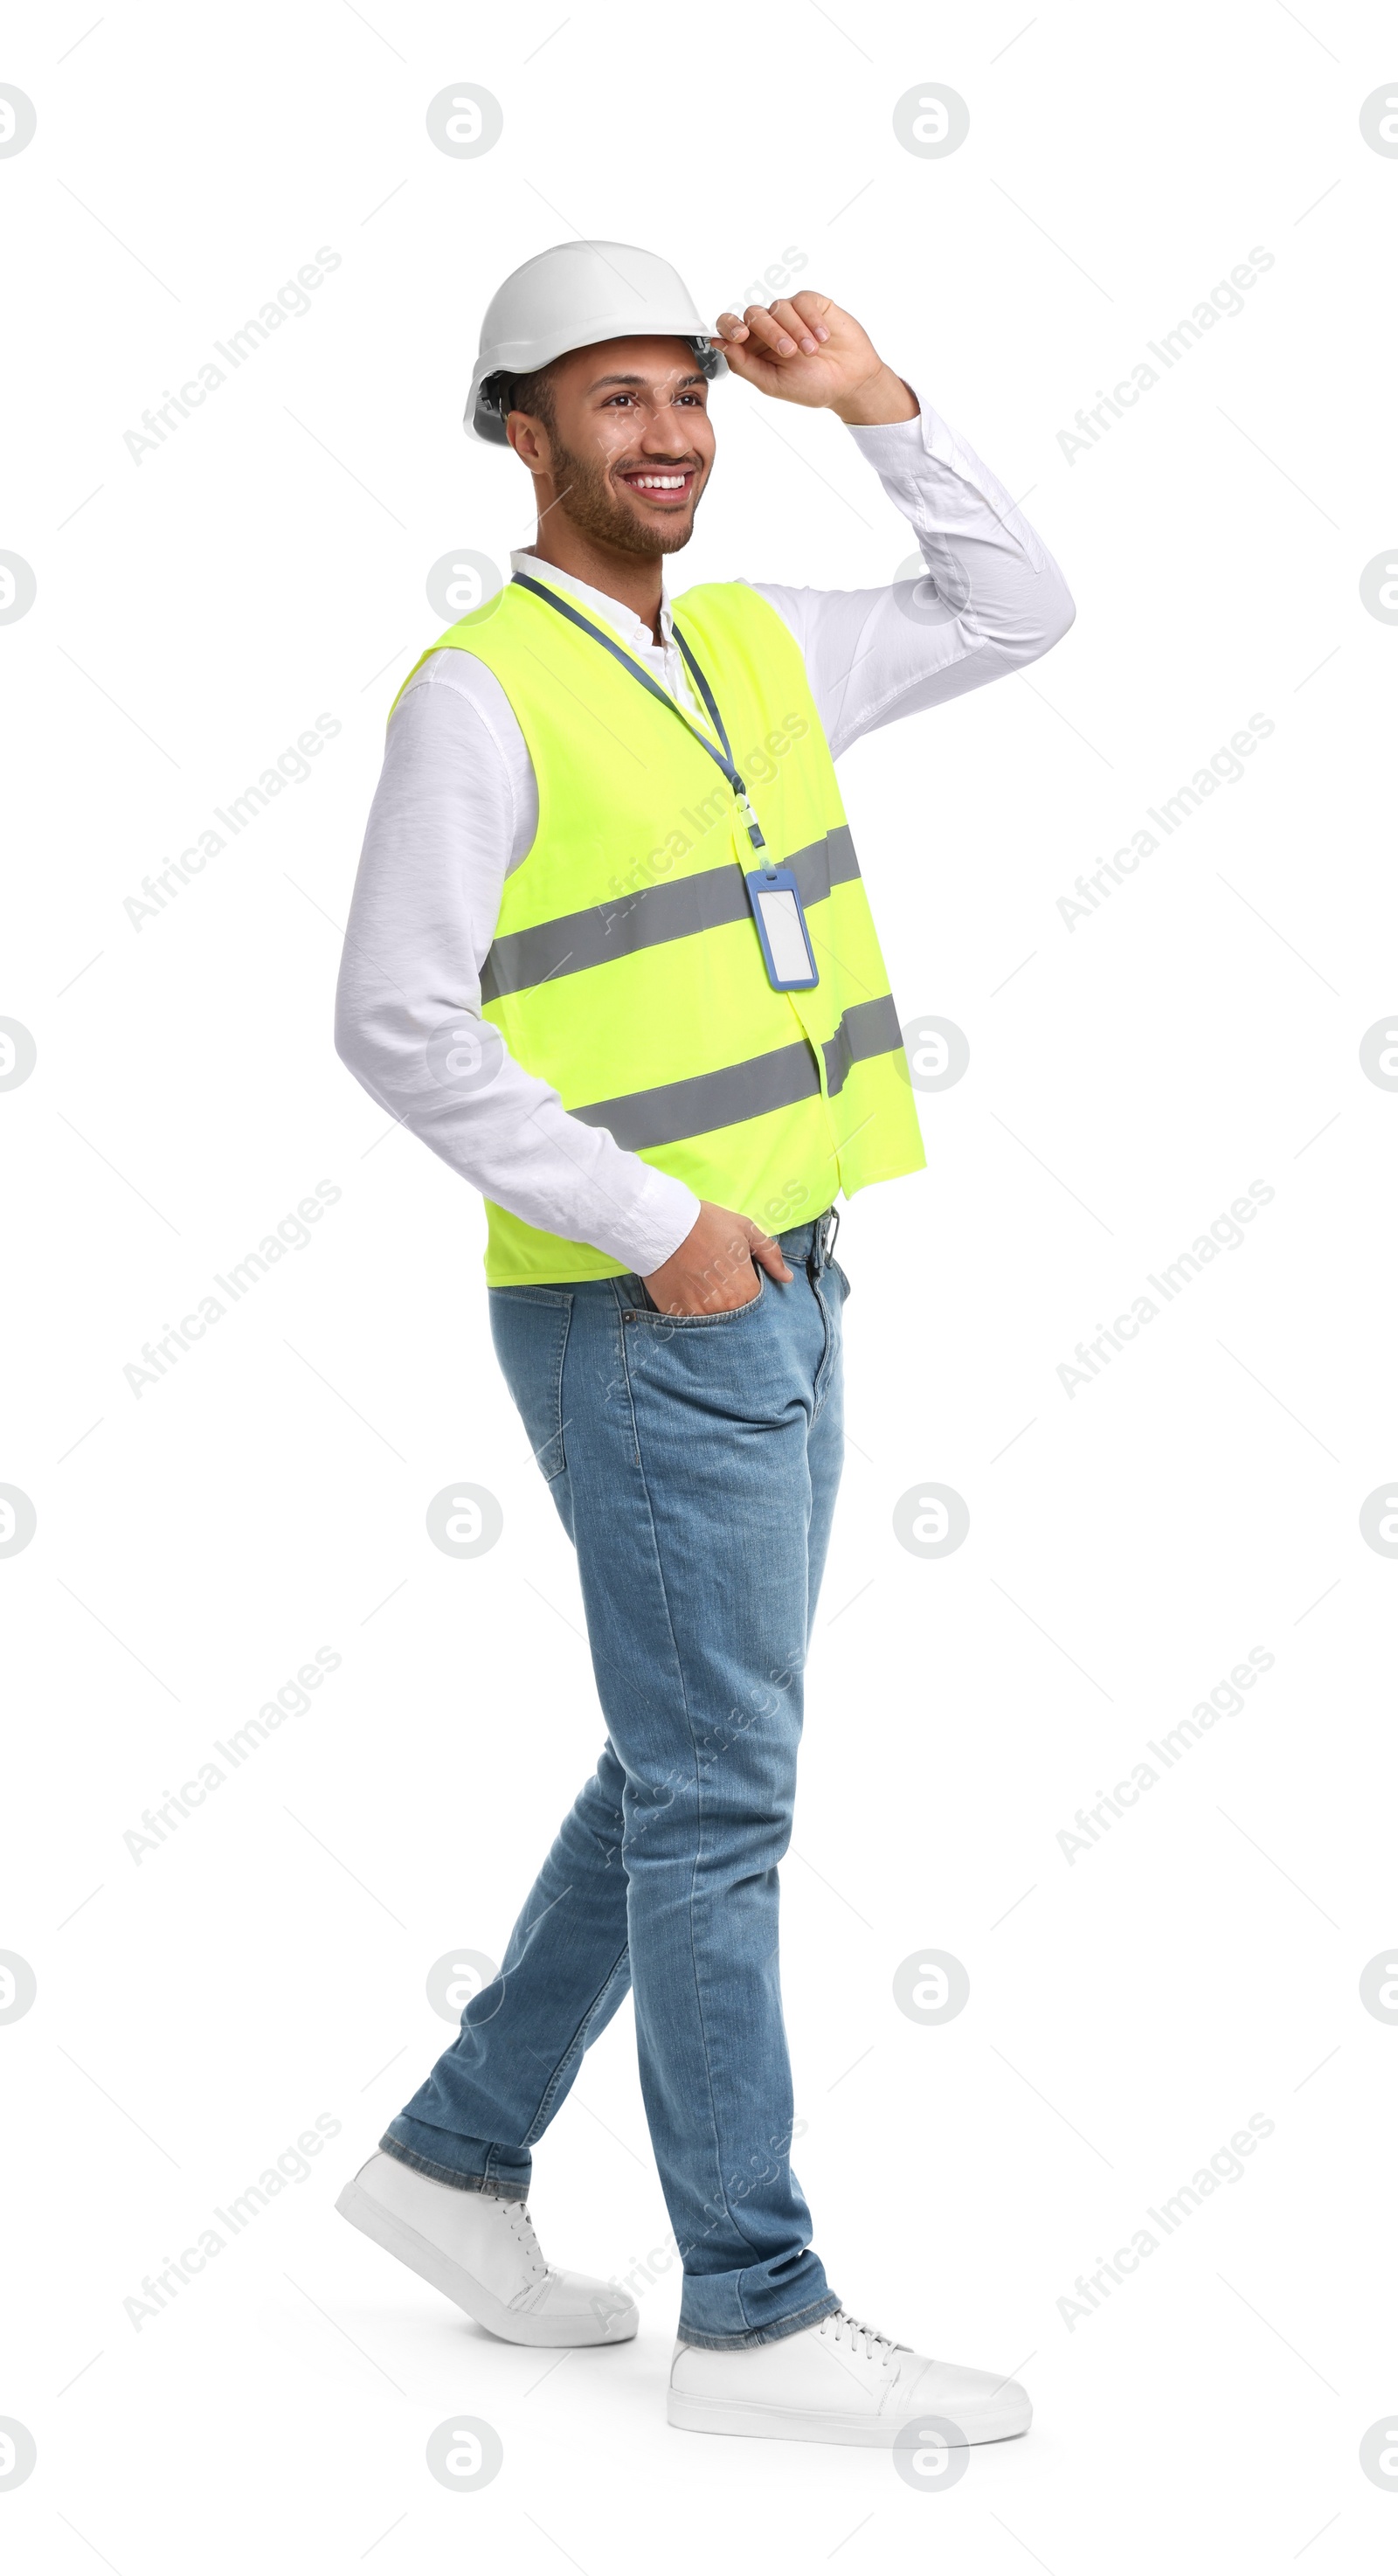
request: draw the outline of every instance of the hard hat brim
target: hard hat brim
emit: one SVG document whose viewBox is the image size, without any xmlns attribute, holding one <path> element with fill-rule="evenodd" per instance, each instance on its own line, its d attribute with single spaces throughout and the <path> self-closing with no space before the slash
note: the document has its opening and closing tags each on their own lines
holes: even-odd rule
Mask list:
<svg viewBox="0 0 1398 2576">
<path fill-rule="evenodd" d="M 708 337 L 694 334 L 692 313 L 671 324 L 662 319 L 651 324 L 639 334 L 633 313 L 623 316 L 598 317 L 581 336 L 575 331 L 556 339 L 526 345 L 517 343 L 481 352 L 474 370 L 462 423 L 467 435 L 487 444 L 508 445 L 504 416 L 489 398 L 488 389 L 494 377 L 516 378 L 536 372 L 578 349 L 595 346 L 614 338 L 677 336 L 693 350 L 708 380 L 713 382 L 730 373 L 725 356 Z"/>
</svg>

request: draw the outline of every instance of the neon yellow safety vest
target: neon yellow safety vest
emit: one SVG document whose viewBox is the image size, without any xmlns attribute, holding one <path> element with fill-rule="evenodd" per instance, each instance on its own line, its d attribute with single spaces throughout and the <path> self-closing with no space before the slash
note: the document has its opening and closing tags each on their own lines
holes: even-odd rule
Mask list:
<svg viewBox="0 0 1398 2576">
<path fill-rule="evenodd" d="M 734 790 L 686 723 L 652 697 L 600 642 L 513 582 L 428 648 L 470 651 L 496 673 L 519 723 L 538 784 L 538 833 L 525 861 L 509 876 L 481 981 L 483 1009 L 517 1062 L 555 1087 L 566 1110 L 708 1198 L 777 1232 L 820 1214 L 837 1196 L 926 1164 L 896 1011 L 822 727 L 795 640 L 776 611 L 743 583 L 699 585 L 674 603 L 674 615 L 712 690 L 767 848 L 753 852 Z M 596 1247 L 555 1237 L 488 1201 L 487 1279 L 492 1286 L 623 1276 L 626 1267 Z M 812 989 L 779 992 L 769 983 L 743 874 L 770 858 L 795 872 L 820 976 Z"/>
</svg>

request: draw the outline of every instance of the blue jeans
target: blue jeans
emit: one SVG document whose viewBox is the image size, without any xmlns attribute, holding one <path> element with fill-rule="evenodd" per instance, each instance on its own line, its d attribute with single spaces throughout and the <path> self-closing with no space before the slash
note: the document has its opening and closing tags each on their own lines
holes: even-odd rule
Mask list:
<svg viewBox="0 0 1398 2576">
<path fill-rule="evenodd" d="M 729 1313 L 663 1317 L 636 1276 L 489 1292 L 496 1353 L 577 1554 L 596 1680 L 609 1738 L 561 1829 L 511 1935 L 499 1975 L 467 2005 L 459 2037 L 383 2137 L 382 2148 L 443 2182 L 523 2198 L 534 2145 L 568 2093 L 584 2054 L 632 1990 L 643 2102 L 683 2268 L 680 2336 L 716 2350 L 769 2341 L 814 2323 L 839 2305 L 810 2242 L 810 2215 L 789 2162 L 794 2102 L 778 1974 L 778 1865 L 789 1844 L 802 1713 L 802 1675 L 843 1456 L 841 1318 L 848 1281 L 828 1258 L 829 1214 L 778 1237 L 794 1276 Z"/>
</svg>

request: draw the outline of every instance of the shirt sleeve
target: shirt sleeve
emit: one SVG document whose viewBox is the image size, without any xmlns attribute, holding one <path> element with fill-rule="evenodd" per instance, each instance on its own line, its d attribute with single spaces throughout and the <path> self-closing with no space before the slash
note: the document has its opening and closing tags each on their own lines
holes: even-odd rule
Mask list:
<svg viewBox="0 0 1398 2576">
<path fill-rule="evenodd" d="M 682 1243 L 699 1213 L 695 1193 L 565 1110 L 556 1089 L 518 1064 L 481 1008 L 480 971 L 494 934 L 504 883 L 534 837 L 536 806 L 527 752 L 503 689 L 476 657 L 447 651 L 435 654 L 394 711 L 354 889 L 337 990 L 335 1044 L 343 1061 L 376 1102 L 486 1196 L 535 1227 L 596 1248 L 642 1276 L 658 1267 Z"/>
<path fill-rule="evenodd" d="M 925 568 L 920 576 L 865 590 L 837 591 L 755 584 L 796 637 L 833 755 L 880 726 L 940 704 L 1031 663 L 1062 638 L 1074 620 L 1074 604 L 1057 564 L 1003 487 L 956 432 L 927 407 L 909 421 L 850 429 L 850 435 L 912 531 Z"/>
</svg>

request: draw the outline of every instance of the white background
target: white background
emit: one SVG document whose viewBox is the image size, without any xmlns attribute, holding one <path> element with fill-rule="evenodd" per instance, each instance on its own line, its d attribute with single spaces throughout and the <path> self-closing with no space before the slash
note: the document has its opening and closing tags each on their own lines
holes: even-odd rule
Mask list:
<svg viewBox="0 0 1398 2576">
<path fill-rule="evenodd" d="M 0 1569 L 20 1677 L 7 1695 L 5 1946 L 33 1964 L 38 2001 L 0 2033 L 7 2090 L 9 2321 L 0 2403 L 38 2442 L 35 2474 L 0 2500 L 22 2569 L 344 2568 L 705 2569 L 724 2561 L 988 2571 L 1391 2566 L 1398 2504 L 1361 2471 L 1360 2440 L 1392 2405 L 1393 2029 L 1360 2004 L 1360 1971 L 1393 1937 L 1392 1563 L 1360 1537 L 1359 1507 L 1394 1471 L 1392 1095 L 1361 1071 L 1359 1040 L 1393 1005 L 1391 627 L 1361 604 L 1360 573 L 1394 540 L 1387 307 L 1396 165 L 1362 140 L 1360 103 L 1398 71 L 1379 7 L 1017 5 L 556 12 L 298 0 L 226 13 L 64 5 L 9 13 L 0 73 L 36 103 L 36 138 L 1 166 L 11 402 L 1 544 L 34 567 L 37 603 L 1 630 L 11 862 L 1 1010 L 34 1033 L 37 1069 L 4 1098 L 12 1368 L 0 1476 L 33 1497 L 38 1534 Z M 459 429 L 481 308 L 505 271 L 573 230 L 655 246 L 714 313 L 791 248 L 1024 501 L 1078 600 L 1073 633 L 1030 674 L 859 745 L 841 776 L 900 1006 L 964 1028 L 970 1071 L 921 1105 L 931 1168 L 848 1209 L 850 1461 L 818 1629 L 782 1950 L 807 2191 L 830 2278 L 853 2310 L 927 2352 L 1024 2376 L 1037 2422 L 940 2495 L 903 2484 L 888 2454 L 695 2439 L 664 2425 L 676 2275 L 645 2285 L 636 2343 L 559 2361 L 492 2342 L 335 2217 L 332 2199 L 450 2036 L 423 1983 L 453 1944 L 493 1956 L 601 1737 L 571 1557 L 489 1349 L 478 1201 L 353 1085 L 330 1046 L 339 935 L 394 688 L 441 624 L 423 584 L 453 548 L 504 558 L 529 533 L 521 472 Z M 684 573 L 849 585 L 891 578 L 912 543 L 837 423 L 717 390 L 719 464 Z M 666 2241 L 625 2009 L 538 2154 L 534 2205 L 546 2252 L 607 2275 Z M 122 1837 L 323 1645 L 343 1660 L 315 1697 L 139 1866 Z M 124 1367 L 324 1178 L 342 1192 L 319 1226 L 138 1400 Z M 1056 902 L 1257 712 L 1276 730 L 1202 810 L 1072 932 Z M 1256 1178 L 1275 1199 L 1128 1349 L 1069 1398 L 1056 1370 Z M 137 931 L 122 905 L 323 711 L 343 730 L 268 811 Z M 122 2304 L 322 2113 L 342 2126 L 312 2167 L 138 2332 Z M 138 465 L 122 437 L 325 245 L 342 264 L 258 353 Z M 1275 263 L 1141 403 L 1070 464 L 1057 436 L 1259 245 Z M 1257 1646 L 1267 1677 L 1071 1866 L 1056 1837 Z M 1084 2320 L 1058 2303 L 1256 2113 L 1275 2125 L 1253 2157 Z M 504 1537 L 469 1563 L 432 1547 L 426 1504 L 463 1477 L 500 1497 Z M 453 2409 L 496 2427 L 504 2468 L 472 2495 L 433 2482 L 423 2448 Z M 893 1973 L 922 1944 L 965 1961 L 971 2002 L 942 2029 L 897 2010 Z M 966 1497 L 967 1543 L 928 1562 L 895 1539 L 894 1503 L 931 1478 Z M 970 137 L 942 161 L 900 147 L 893 105 L 929 79 L 966 98 Z M 503 138 L 476 160 L 433 147 L 427 102 L 466 79 L 501 101 Z"/>
</svg>

